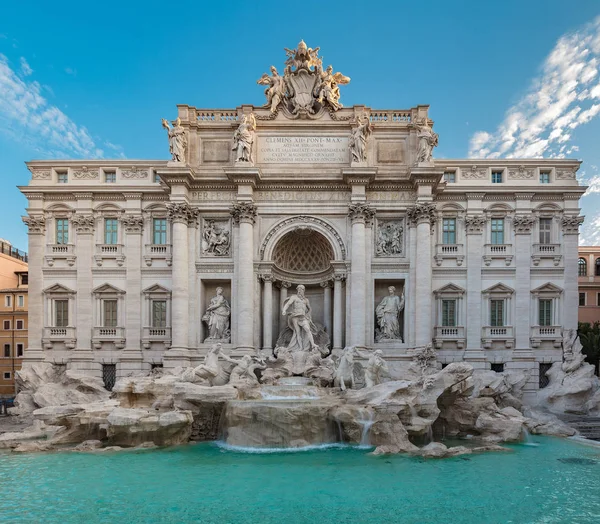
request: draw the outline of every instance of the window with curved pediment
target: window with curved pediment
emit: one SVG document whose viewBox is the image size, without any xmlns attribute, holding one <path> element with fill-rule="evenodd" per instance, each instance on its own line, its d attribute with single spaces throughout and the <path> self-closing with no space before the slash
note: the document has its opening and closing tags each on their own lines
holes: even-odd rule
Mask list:
<svg viewBox="0 0 600 524">
<path fill-rule="evenodd" d="M 273 260 L 276 267 L 286 272 L 305 273 L 319 272 L 329 269 L 334 258 L 333 250 L 327 239 L 321 234 L 315 231 L 307 229 L 299 229 L 286 234 L 278 243 L 273 254 Z"/>
</svg>

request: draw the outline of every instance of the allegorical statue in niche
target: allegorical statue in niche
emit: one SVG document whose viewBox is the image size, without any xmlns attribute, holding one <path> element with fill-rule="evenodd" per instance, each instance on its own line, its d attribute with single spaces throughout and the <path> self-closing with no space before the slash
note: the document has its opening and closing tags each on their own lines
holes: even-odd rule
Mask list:
<svg viewBox="0 0 600 524">
<path fill-rule="evenodd" d="M 277 69 L 272 65 L 270 69 L 272 76 L 270 76 L 266 73 L 263 74 L 261 78 L 256 82 L 259 84 L 268 86 L 265 90 L 267 101 L 266 105 L 271 107 L 270 108 L 271 113 L 275 112 L 282 101 L 284 101 L 287 87 L 286 86 L 284 77 L 279 75 Z"/>
<path fill-rule="evenodd" d="M 403 227 L 401 223 L 397 222 L 383 222 L 379 224 L 376 243 L 376 256 L 394 256 L 402 253 L 403 233 Z"/>
<path fill-rule="evenodd" d="M 216 296 L 212 298 L 208 307 L 202 319 L 208 325 L 209 335 L 206 340 L 218 340 L 229 341 L 230 335 L 229 327 L 231 310 L 228 302 L 223 295 L 223 288 L 219 286 L 216 290 Z"/>
<path fill-rule="evenodd" d="M 376 308 L 376 314 L 378 326 L 376 333 L 376 341 L 379 342 L 387 340 L 398 340 L 402 341 L 399 319 L 400 314 L 404 308 L 404 292 L 400 297 L 395 294 L 395 287 L 391 285 L 388 289 L 389 295 L 383 298 Z"/>
<path fill-rule="evenodd" d="M 438 146 L 438 134 L 433 131 L 428 122 L 427 118 L 424 118 L 421 123 L 415 123 L 417 129 L 418 147 L 416 163 L 427 163 L 432 161 L 433 148 Z"/>
<path fill-rule="evenodd" d="M 282 314 L 287 316 L 288 325 L 293 334 L 287 349 L 291 351 L 311 351 L 319 348 L 314 342 L 313 332 L 317 331 L 317 327 L 313 324 L 311 316 L 311 309 L 309 301 L 305 296 L 305 287 L 302 285 L 297 285 L 297 293 L 286 300 L 283 307 Z"/>
<path fill-rule="evenodd" d="M 234 134 L 232 150 L 235 150 L 235 162 L 244 162 L 253 163 L 252 148 L 255 139 L 256 123 L 255 115 L 251 113 L 248 115 L 244 114 L 238 127 Z"/>
<path fill-rule="evenodd" d="M 219 357 L 231 364 L 237 365 L 239 363 L 222 352 L 222 345 L 219 343 L 215 343 L 210 349 L 206 355 L 202 364 L 194 368 L 194 375 L 208 382 L 210 386 L 216 386 L 228 384 L 229 379 L 229 372 L 226 371 L 220 362 Z"/>
<path fill-rule="evenodd" d="M 340 96 L 339 85 L 349 84 L 350 78 L 340 73 L 333 73 L 333 68 L 330 64 L 325 71 L 322 71 L 321 67 L 317 65 L 316 70 L 320 77 L 320 81 L 316 90 L 317 101 L 322 105 L 326 100 L 334 111 L 336 111 L 344 106 L 339 102 Z"/>
<path fill-rule="evenodd" d="M 372 131 L 372 127 L 368 115 L 359 116 L 356 121 L 356 125 L 351 132 L 349 142 L 349 146 L 352 157 L 352 162 L 361 163 L 367 161 L 367 152 L 366 145 Z"/>
<path fill-rule="evenodd" d="M 222 256 L 227 256 L 230 252 L 230 234 L 227 229 L 216 224 L 214 220 L 208 220 L 206 223 L 203 235 L 206 246 L 203 251 L 203 254 L 207 255 Z"/>
<path fill-rule="evenodd" d="M 168 121 L 166 119 L 162 118 L 162 126 L 167 130 L 168 136 L 170 153 L 171 153 L 173 162 L 178 162 L 185 163 L 185 150 L 187 146 L 187 141 L 185 131 L 181 124 L 179 116 L 176 120 L 175 125 L 171 128 Z"/>
</svg>

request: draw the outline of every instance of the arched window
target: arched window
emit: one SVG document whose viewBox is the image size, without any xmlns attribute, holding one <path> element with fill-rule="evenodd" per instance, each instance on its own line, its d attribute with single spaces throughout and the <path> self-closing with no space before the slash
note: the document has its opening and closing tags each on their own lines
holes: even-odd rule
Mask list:
<svg viewBox="0 0 600 524">
<path fill-rule="evenodd" d="M 578 276 L 587 276 L 587 263 L 585 259 L 583 258 L 579 258 L 578 261 Z"/>
</svg>

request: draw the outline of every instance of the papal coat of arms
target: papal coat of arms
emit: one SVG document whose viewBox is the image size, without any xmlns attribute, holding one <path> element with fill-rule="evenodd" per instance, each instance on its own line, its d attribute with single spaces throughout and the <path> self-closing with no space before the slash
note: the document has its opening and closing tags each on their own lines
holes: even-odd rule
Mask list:
<svg viewBox="0 0 600 524">
<path fill-rule="evenodd" d="M 318 56 L 319 48 L 308 48 L 302 40 L 296 49 L 292 50 L 285 48 L 287 58 L 283 77 L 279 75 L 277 69 L 272 65 L 270 77 L 266 72 L 257 82 L 262 85 L 269 86 L 265 90 L 267 101 L 266 106 L 270 107 L 271 112 L 275 113 L 281 108 L 293 118 L 315 115 L 324 110 L 336 111 L 341 108 L 339 86 L 350 83 L 350 78 L 340 73 L 334 73 L 331 65 L 324 71 L 322 65 L 322 59 Z"/>
</svg>

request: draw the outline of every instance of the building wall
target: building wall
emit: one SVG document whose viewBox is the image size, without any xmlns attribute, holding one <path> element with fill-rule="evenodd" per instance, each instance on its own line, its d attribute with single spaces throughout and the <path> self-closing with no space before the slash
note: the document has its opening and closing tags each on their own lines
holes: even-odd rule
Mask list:
<svg viewBox="0 0 600 524">
<path fill-rule="evenodd" d="M 17 278 L 15 272 L 22 271 L 27 271 L 28 267 L 27 262 L 13 257 L 8 254 L 0 252 L 0 289 L 4 289 L 16 287 L 17 283 Z"/>
<path fill-rule="evenodd" d="M 600 265 L 597 264 L 600 262 L 600 247 L 596 246 L 579 246 L 579 260 L 586 261 L 584 266 L 578 265 L 579 268 L 586 268 L 578 273 L 579 294 L 584 296 L 583 301 L 584 305 L 581 305 L 581 298 L 579 304 L 579 322 L 584 322 L 592 324 L 595 322 L 600 322 Z"/>
</svg>

